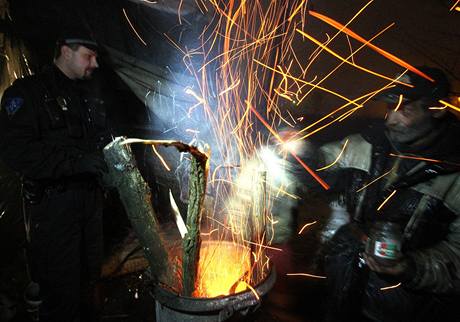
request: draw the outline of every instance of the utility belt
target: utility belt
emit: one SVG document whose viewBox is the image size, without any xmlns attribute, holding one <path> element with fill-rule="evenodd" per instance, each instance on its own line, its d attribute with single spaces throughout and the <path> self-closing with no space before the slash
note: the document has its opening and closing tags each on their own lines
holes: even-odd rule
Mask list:
<svg viewBox="0 0 460 322">
<path fill-rule="evenodd" d="M 93 176 L 85 175 L 79 175 L 77 176 L 73 176 L 58 180 L 32 180 L 23 178 L 22 183 L 22 191 L 24 202 L 30 205 L 35 205 L 40 203 L 45 195 L 48 195 L 54 192 L 62 192 L 77 189 L 94 189 L 98 185 L 97 181 Z"/>
</svg>

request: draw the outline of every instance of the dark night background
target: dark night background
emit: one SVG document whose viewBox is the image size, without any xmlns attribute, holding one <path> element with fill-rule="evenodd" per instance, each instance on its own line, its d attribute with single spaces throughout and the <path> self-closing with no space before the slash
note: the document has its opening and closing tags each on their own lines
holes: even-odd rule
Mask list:
<svg viewBox="0 0 460 322">
<path fill-rule="evenodd" d="M 183 73 L 182 55 L 164 38 L 164 32 L 186 45 L 193 47 L 205 21 L 201 14 L 184 5 L 183 24 L 179 25 L 176 11 L 169 8 L 161 0 L 156 4 L 148 4 L 140 0 L 82 0 L 78 1 L 26 0 L 10 0 L 10 18 L 2 18 L 0 31 L 14 39 L 22 39 L 29 51 L 31 69 L 37 71 L 52 60 L 54 45 L 61 28 L 67 25 L 83 24 L 90 27 L 99 43 L 151 64 L 178 74 Z M 444 70 L 453 84 L 452 95 L 460 97 L 460 12 L 449 10 L 454 0 L 376 0 L 352 24 L 350 28 L 365 38 L 369 38 L 394 21 L 395 25 L 373 43 L 414 65 L 426 65 L 438 67 Z M 294 270 L 307 269 L 315 252 L 318 232 L 314 230 L 309 236 L 300 237 L 286 249 L 286 256 L 278 260 L 279 279 L 261 312 L 247 319 L 261 321 L 321 321 L 320 305 L 321 282 L 287 278 L 281 274 Z M 28 321 L 20 298 L 25 276 L 22 253 L 24 238 L 21 217 L 20 212 L 17 194 L 19 187 L 0 163 L 0 179 L 10 183 L 1 187 L 2 198 L 17 201 L 9 209 L 7 216 L 3 216 L 0 198 L 0 295 L 5 294 L 11 299 L 8 305 L 15 306 L 19 312 L 14 321 Z M 160 138 L 169 125 L 145 107 L 144 103 L 135 96 L 112 68 L 113 64 L 107 51 L 100 52 L 100 77 L 103 85 L 101 90 L 109 94 L 111 105 L 110 115 L 115 135 L 125 135 L 133 137 Z M 143 290 L 137 273 L 105 279 L 108 294 L 104 308 L 105 321 L 154 321 L 154 301 Z M 129 226 L 116 197 L 111 196 L 106 207 L 106 240 L 108 252 L 114 251 L 119 243 L 129 238 Z M 325 130 L 312 140 L 322 142 L 340 138 L 383 116 L 382 106 L 371 102 L 368 107 L 349 119 L 339 128 Z M 324 86 L 339 89 L 347 96 L 355 96 L 359 92 L 374 88 L 380 84 L 363 73 L 352 72 L 351 68 L 343 67 Z M 315 11 L 323 13 L 343 23 L 349 20 L 367 1 L 314 0 L 309 3 Z M 157 174 L 158 165 L 147 157 L 141 148 L 135 151 L 145 176 L 151 184 L 154 198 L 164 200 L 166 188 L 175 179 Z M 368 49 L 353 57 L 364 66 L 370 66 L 375 70 L 391 76 L 402 69 Z M 324 114 L 337 105 L 337 101 L 315 91 L 302 106 L 302 113 L 313 116 Z M 334 30 L 309 16 L 306 29 L 317 38 L 324 40 L 326 34 L 333 34 Z M 337 64 L 337 60 L 324 54 L 312 67 L 311 73 L 321 75 Z M 320 216 L 327 212 L 321 204 L 313 202 L 297 218 L 299 226 L 308 220 L 311 213 Z M 124 9 L 148 45 L 143 45 L 128 26 L 122 9 Z M 299 50 L 304 50 L 306 58 L 314 48 L 310 43 L 297 43 Z M 347 41 L 336 42 L 334 49 L 347 54 Z M 177 1 L 169 1 L 171 8 L 177 7 Z M 182 133 L 172 131 L 166 138 Z M 5 59 L 0 59 L 0 65 L 5 69 Z M 133 297 L 138 289 L 140 294 L 138 300 Z"/>
</svg>

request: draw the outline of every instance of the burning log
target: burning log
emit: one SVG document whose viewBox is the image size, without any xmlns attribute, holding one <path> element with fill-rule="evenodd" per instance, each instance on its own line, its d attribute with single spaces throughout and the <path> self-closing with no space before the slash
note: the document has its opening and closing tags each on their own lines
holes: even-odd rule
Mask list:
<svg viewBox="0 0 460 322">
<path fill-rule="evenodd" d="M 159 225 L 153 208 L 150 201 L 151 199 L 149 187 L 142 177 L 136 165 L 135 159 L 125 137 L 118 137 L 104 148 L 104 156 L 109 168 L 109 180 L 113 186 L 117 188 L 128 217 L 141 244 L 146 258 L 149 263 L 153 278 L 158 281 L 161 277 L 169 280 L 168 276 L 168 256 L 159 232 Z"/>
<path fill-rule="evenodd" d="M 187 212 L 187 225 L 188 231 L 183 240 L 183 258 L 182 265 L 183 287 L 183 295 L 187 296 L 191 296 L 194 290 L 197 276 L 198 268 L 200 245 L 201 244 L 200 231 L 201 216 L 206 187 L 207 169 L 207 156 L 197 150 L 195 151 L 189 151 L 192 155 L 189 182 L 189 200 Z"/>
<path fill-rule="evenodd" d="M 161 145 L 166 147 L 173 146 L 177 148 L 180 152 L 189 152 L 192 156 L 189 180 L 189 200 L 187 214 L 187 232 L 182 241 L 183 254 L 182 259 L 182 278 L 183 294 L 190 297 L 195 289 L 198 268 L 200 244 L 201 246 L 200 232 L 201 216 L 206 187 L 207 169 L 207 163 L 208 159 L 207 155 L 201 152 L 195 147 L 176 141 L 131 139 L 118 138 L 104 149 L 107 162 L 110 164 L 112 169 L 127 168 L 121 161 L 127 162 L 127 158 L 130 157 L 130 162 L 127 167 L 135 167 L 134 161 L 130 149 L 122 147 L 128 144 L 137 143 L 156 145 Z M 126 198 L 137 198 L 132 196 L 146 191 L 132 188 L 138 185 L 131 186 L 128 184 L 138 181 L 143 183 L 142 187 L 149 189 L 136 169 L 136 176 L 127 182 L 120 182 L 116 185 Z M 160 263 L 154 262 L 156 273 L 165 273 L 165 267 L 167 266 L 166 253 L 160 241 L 157 245 L 150 245 L 151 240 L 151 236 L 145 236 L 145 240 L 150 243 L 146 244 L 142 243 L 144 239 L 140 237 L 141 242 L 145 248 L 150 249 L 155 246 L 162 249 L 157 249 Z M 157 235 L 156 240 L 161 241 L 158 232 L 158 228 L 152 207 L 148 201 L 148 210 L 154 220 L 152 236 Z M 149 226 L 141 224 L 139 230 L 135 232 L 148 235 L 151 228 L 145 229 Z M 141 210 L 146 206 L 148 200 L 139 200 Z M 134 209 L 135 205 L 128 206 L 123 202 L 128 212 L 130 208 Z M 135 219 L 138 211 L 132 210 L 135 214 Z M 147 224 L 150 218 L 145 218 Z M 120 173 L 114 173 L 114 177 Z"/>
</svg>

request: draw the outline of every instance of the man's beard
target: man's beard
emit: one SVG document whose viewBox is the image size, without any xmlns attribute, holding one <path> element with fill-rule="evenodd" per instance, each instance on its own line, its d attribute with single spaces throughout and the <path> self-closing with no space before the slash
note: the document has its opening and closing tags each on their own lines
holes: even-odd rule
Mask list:
<svg viewBox="0 0 460 322">
<path fill-rule="evenodd" d="M 92 79 L 93 75 L 95 69 L 86 69 L 84 72 L 83 77 L 82 75 L 81 80 L 88 80 Z"/>
</svg>

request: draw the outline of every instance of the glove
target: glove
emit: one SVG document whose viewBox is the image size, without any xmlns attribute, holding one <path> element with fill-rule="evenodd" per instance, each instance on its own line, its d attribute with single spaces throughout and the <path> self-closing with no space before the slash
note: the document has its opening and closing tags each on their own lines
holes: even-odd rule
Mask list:
<svg viewBox="0 0 460 322">
<path fill-rule="evenodd" d="M 73 174 L 92 174 L 101 177 L 108 173 L 108 168 L 103 157 L 101 153 L 89 153 L 82 156 L 75 161 L 73 168 Z"/>
</svg>

